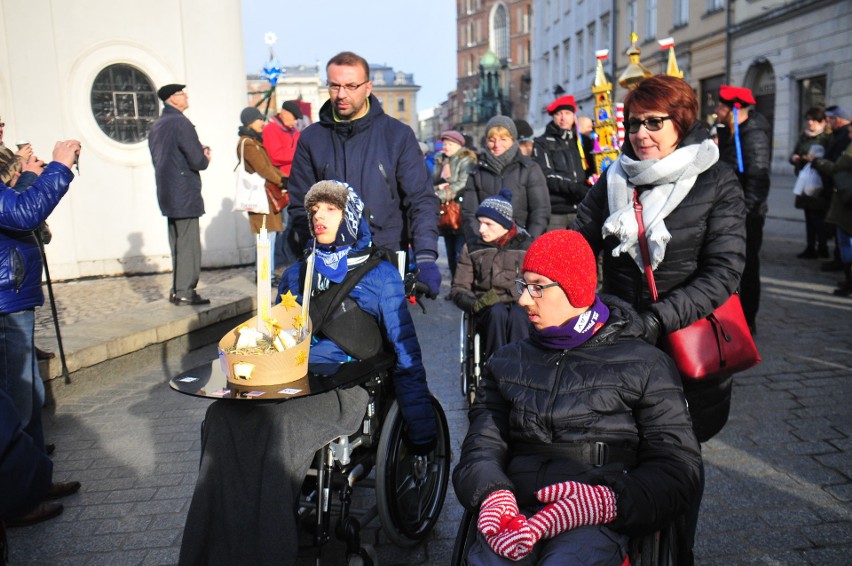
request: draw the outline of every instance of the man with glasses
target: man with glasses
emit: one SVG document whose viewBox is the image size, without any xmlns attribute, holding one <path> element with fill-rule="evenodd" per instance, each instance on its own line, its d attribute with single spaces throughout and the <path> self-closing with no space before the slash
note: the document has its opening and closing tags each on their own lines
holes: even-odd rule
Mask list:
<svg viewBox="0 0 852 566">
<path fill-rule="evenodd" d="M 148 141 L 155 171 L 158 201 L 163 216 L 167 217 L 170 249 L 172 258 L 173 278 L 169 299 L 174 305 L 204 305 L 210 303 L 209 299 L 202 298 L 196 291 L 201 265 L 201 252 L 199 218 L 205 212 L 201 189 L 200 171 L 207 169 L 211 157 L 210 148 L 201 144 L 193 125 L 183 113 L 188 107 L 188 97 L 182 84 L 168 84 L 158 89 L 158 96 L 164 103 L 163 113 L 152 125 L 148 135 Z"/>
<path fill-rule="evenodd" d="M 372 93 L 369 65 L 362 57 L 350 52 L 342 52 L 331 58 L 327 65 L 329 100 L 320 108 L 319 121 L 302 132 L 293 163 L 289 182 L 291 229 L 290 239 L 294 252 L 301 253 L 309 237 L 307 217 L 304 207 L 304 196 L 315 183 L 322 180 L 340 180 L 352 186 L 369 209 L 374 245 L 395 252 L 413 246 L 417 267 L 417 279 L 428 288 L 428 297 L 433 298 L 439 293 L 441 278 L 437 264 L 437 229 L 439 202 L 432 189 L 429 173 L 413 131 L 409 126 L 385 114 L 378 100 Z"/>
<path fill-rule="evenodd" d="M 531 322 L 530 337 L 498 349 L 487 362 L 469 414 L 469 427 L 453 477 L 455 492 L 466 509 L 479 509 L 477 540 L 472 544 L 466 563 L 473 565 L 507 565 L 526 557 L 522 564 L 622 564 L 629 537 L 658 531 L 686 511 L 698 493 L 701 453 L 691 425 L 676 366 L 662 351 L 641 340 L 642 324 L 634 308 L 616 297 L 596 295 L 596 258 L 583 236 L 577 232 L 559 229 L 540 236 L 528 247 L 518 281 L 519 303 Z"/>
<path fill-rule="evenodd" d="M 575 120 L 576 106 L 575 98 L 571 95 L 564 95 L 555 100 L 546 108 L 552 119 L 547 125 L 544 134 L 534 139 L 533 159 L 538 163 L 545 175 L 550 196 L 551 212 L 548 230 L 564 229 L 570 226 L 576 217 L 577 206 L 584 198 L 589 188 L 587 181 L 588 161 L 584 164 L 584 139 L 580 134 Z M 586 160 L 592 159 L 590 154 L 585 156 Z"/>
</svg>

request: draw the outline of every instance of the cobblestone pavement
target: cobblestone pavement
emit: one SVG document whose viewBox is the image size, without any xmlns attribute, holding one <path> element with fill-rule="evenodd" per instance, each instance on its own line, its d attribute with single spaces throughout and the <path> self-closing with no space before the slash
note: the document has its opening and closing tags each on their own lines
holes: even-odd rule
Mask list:
<svg viewBox="0 0 852 566">
<path fill-rule="evenodd" d="M 762 261 L 763 297 L 756 338 L 764 363 L 735 377 L 731 417 L 724 431 L 704 446 L 707 483 L 697 539 L 698 565 L 821 565 L 847 563 L 852 548 L 852 420 L 847 406 L 852 396 L 852 299 L 830 295 L 840 274 L 821 272 L 818 261 L 794 258 L 804 245 L 802 215 L 789 206 L 791 178 L 774 179 Z M 174 359 L 158 359 L 117 376 L 96 392 L 67 397 L 45 418 L 48 440 L 56 443 L 55 478 L 82 480 L 81 492 L 65 500 L 66 510 L 60 517 L 36 526 L 10 531 L 11 564 L 175 564 L 185 517 L 195 480 L 199 454 L 199 426 L 208 402 L 174 393 L 165 384 L 174 373 L 199 365 L 215 354 L 208 348 Z M 459 313 L 448 301 L 427 302 L 428 314 L 412 309 L 424 351 L 431 387 L 447 412 L 455 460 L 466 428 L 466 406 L 459 389 L 456 337 Z M 170 275 L 57 284 L 56 292 L 64 320 L 109 313 L 130 303 L 163 299 Z M 408 550 L 392 546 L 375 522 L 365 530 L 365 540 L 376 545 L 381 565 L 447 565 L 461 508 L 450 490 L 439 524 L 424 544 Z M 39 315 L 39 341 L 47 340 L 52 330 L 46 308 Z M 234 271 L 203 271 L 202 284 L 251 268 L 239 268 Z"/>
</svg>

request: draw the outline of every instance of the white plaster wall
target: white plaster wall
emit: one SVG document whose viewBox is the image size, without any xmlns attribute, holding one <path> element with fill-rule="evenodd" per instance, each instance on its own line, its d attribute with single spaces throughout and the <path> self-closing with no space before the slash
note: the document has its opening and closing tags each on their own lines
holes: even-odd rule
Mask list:
<svg viewBox="0 0 852 566">
<path fill-rule="evenodd" d="M 243 215 L 231 211 L 237 118 L 246 101 L 239 0 L 150 0 L 142 4 L 125 0 L 0 0 L 0 110 L 7 123 L 6 144 L 21 138 L 29 138 L 39 156 L 48 160 L 55 140 L 75 137 L 82 142 L 80 173 L 49 220 L 55 238 L 47 249 L 53 279 L 171 269 L 165 221 L 158 209 L 152 164 L 146 142 L 128 145 L 115 142 L 102 133 L 92 116 L 89 99 L 91 85 L 98 72 L 109 64 L 126 63 L 142 69 L 158 87 L 171 82 L 186 83 L 191 105 L 186 114 L 196 126 L 201 142 L 212 147 L 213 159 L 208 169 L 201 174 L 207 214 L 201 219 L 203 266 L 221 266 L 249 262 L 253 256 L 253 242 Z"/>
</svg>

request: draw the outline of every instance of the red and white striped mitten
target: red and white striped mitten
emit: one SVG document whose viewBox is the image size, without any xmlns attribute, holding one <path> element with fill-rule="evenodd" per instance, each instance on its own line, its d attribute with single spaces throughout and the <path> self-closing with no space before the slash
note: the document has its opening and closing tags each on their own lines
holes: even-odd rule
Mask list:
<svg viewBox="0 0 852 566">
<path fill-rule="evenodd" d="M 515 496 L 511 491 L 505 490 L 499 490 L 492 493 L 481 503 L 477 526 L 483 535 L 495 535 L 502 530 L 505 525 L 520 515 Z"/>
<path fill-rule="evenodd" d="M 519 515 L 504 525 L 500 532 L 494 535 L 484 535 L 485 540 L 496 554 L 505 558 L 516 561 L 521 559 L 531 552 L 535 542 L 533 533 L 526 519 L 523 515 Z"/>
<path fill-rule="evenodd" d="M 548 504 L 527 521 L 536 541 L 551 538 L 561 533 L 581 526 L 606 524 L 616 519 L 616 505 L 615 494 L 610 488 L 603 486 L 593 486 L 576 482 L 568 481 L 546 487 L 536 492 L 538 500 Z"/>
<path fill-rule="evenodd" d="M 518 560 L 530 552 L 534 544 L 532 532 L 527 524 L 526 518 L 520 514 L 514 494 L 507 490 L 499 490 L 489 495 L 483 502 L 480 508 L 477 526 L 491 548 L 500 556 L 514 560 Z"/>
</svg>

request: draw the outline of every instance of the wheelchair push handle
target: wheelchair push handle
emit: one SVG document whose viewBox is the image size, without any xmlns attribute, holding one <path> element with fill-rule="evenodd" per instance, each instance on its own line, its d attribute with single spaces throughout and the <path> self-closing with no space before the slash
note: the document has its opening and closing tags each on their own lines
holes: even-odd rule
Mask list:
<svg viewBox="0 0 852 566">
<path fill-rule="evenodd" d="M 430 294 L 428 286 L 416 278 L 417 270 L 407 272 L 404 279 L 405 298 L 412 304 L 417 304 L 422 310 L 423 314 L 427 313 L 425 305 L 422 300 L 423 296 L 434 299 L 435 297 Z"/>
</svg>

